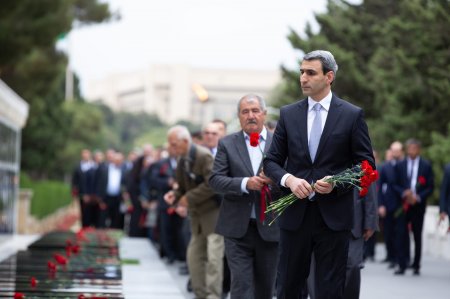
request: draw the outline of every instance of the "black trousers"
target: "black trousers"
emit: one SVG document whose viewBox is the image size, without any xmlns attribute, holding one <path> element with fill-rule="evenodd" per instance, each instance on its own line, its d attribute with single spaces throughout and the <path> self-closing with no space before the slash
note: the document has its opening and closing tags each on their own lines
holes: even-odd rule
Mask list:
<svg viewBox="0 0 450 299">
<path fill-rule="evenodd" d="M 407 220 L 410 222 L 414 240 L 414 257 L 413 262 L 411 266 L 415 269 L 420 269 L 421 264 L 422 246 L 422 234 L 424 219 L 425 209 L 425 205 L 416 205 L 411 207 L 407 214 Z"/>
<path fill-rule="evenodd" d="M 316 299 L 339 299 L 343 298 L 350 235 L 350 231 L 333 231 L 327 227 L 321 215 L 317 202 L 308 202 L 308 204 L 302 224 L 297 231 L 280 230 L 280 244 L 278 274 L 277 299 L 296 299 L 301 298 L 301 292 L 305 284 L 310 271 L 311 257 L 313 251 L 316 259 L 315 288 Z"/>
</svg>

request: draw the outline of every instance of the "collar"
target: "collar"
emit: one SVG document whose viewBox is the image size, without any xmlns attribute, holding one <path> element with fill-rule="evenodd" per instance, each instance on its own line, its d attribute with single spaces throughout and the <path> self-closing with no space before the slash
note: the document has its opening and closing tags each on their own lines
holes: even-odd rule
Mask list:
<svg viewBox="0 0 450 299">
<path fill-rule="evenodd" d="M 323 99 L 317 102 L 310 97 L 308 97 L 308 112 L 312 110 L 314 105 L 317 103 L 320 103 L 325 110 L 328 111 L 329 111 L 330 106 L 332 97 L 332 92 L 330 91 Z"/>
<path fill-rule="evenodd" d="M 263 130 L 260 133 L 260 135 L 265 142 L 267 139 L 267 128 L 266 130 L 265 126 L 263 126 Z M 244 135 L 244 139 L 249 139 L 249 135 L 246 132 L 242 131 Z"/>
</svg>

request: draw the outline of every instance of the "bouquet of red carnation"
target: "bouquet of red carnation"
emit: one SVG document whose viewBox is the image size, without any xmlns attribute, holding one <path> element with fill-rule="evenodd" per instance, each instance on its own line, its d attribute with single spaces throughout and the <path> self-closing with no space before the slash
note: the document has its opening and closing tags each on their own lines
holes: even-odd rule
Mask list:
<svg viewBox="0 0 450 299">
<path fill-rule="evenodd" d="M 339 185 L 344 186 L 351 185 L 358 189 L 361 197 L 367 195 L 370 185 L 378 179 L 378 171 L 373 169 L 367 160 L 365 160 L 360 163 L 352 168 L 347 169 L 340 173 L 329 177 L 325 179 L 325 181 L 334 185 Z M 292 193 L 280 198 L 277 200 L 272 202 L 267 208 L 266 213 L 270 212 L 274 212 L 277 216 L 270 222 L 269 226 L 283 213 L 285 209 L 295 202 L 298 198 Z M 312 186 L 314 190 L 314 183 Z"/>
</svg>

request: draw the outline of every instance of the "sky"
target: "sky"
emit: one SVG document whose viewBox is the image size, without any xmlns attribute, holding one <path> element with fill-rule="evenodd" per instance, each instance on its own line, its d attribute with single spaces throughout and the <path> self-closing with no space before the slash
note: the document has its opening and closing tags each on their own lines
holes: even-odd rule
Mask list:
<svg viewBox="0 0 450 299">
<path fill-rule="evenodd" d="M 293 50 L 287 38 L 290 28 L 301 34 L 304 30 L 306 23 L 310 21 L 315 29 L 314 13 L 324 12 L 326 8 L 326 0 L 307 1 L 303 0 L 173 0 L 154 1 L 148 0 L 108 0 L 111 10 L 120 12 L 121 20 L 101 24 L 81 27 L 71 31 L 66 40 L 60 43 L 59 47 L 69 52 L 70 64 L 80 78 L 82 91 L 89 81 L 104 78 L 112 74 L 145 69 L 152 64 L 184 64 L 197 67 L 245 69 L 277 70 L 282 64 L 290 68 L 295 68 L 302 53 Z"/>
</svg>

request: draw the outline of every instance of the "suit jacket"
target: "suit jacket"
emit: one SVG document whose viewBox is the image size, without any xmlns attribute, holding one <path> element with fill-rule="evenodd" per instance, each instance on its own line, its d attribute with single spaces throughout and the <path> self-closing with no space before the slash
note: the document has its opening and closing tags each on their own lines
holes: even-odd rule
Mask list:
<svg viewBox="0 0 450 299">
<path fill-rule="evenodd" d="M 444 212 L 448 215 L 450 215 L 450 164 L 447 164 L 444 171 L 444 175 L 440 191 L 440 212 Z"/>
<path fill-rule="evenodd" d="M 419 158 L 419 164 L 417 176 L 418 181 L 416 184 L 416 194 L 420 197 L 421 201 L 414 205 L 425 210 L 427 198 L 431 195 L 434 189 L 434 177 L 431 165 L 429 162 L 421 157 L 417 157 Z M 397 197 L 401 200 L 404 191 L 410 188 L 411 183 L 407 173 L 407 159 L 405 159 L 396 164 L 396 179 L 395 190 L 397 194 Z M 421 177 L 425 180 L 425 184 L 420 184 L 419 181 Z"/>
<path fill-rule="evenodd" d="M 338 98 L 333 94 L 324 128 L 321 137 L 314 162 L 312 162 L 308 149 L 307 124 L 308 103 L 307 99 L 282 107 L 280 111 L 280 116 L 270 149 L 264 161 L 264 171 L 274 182 L 280 183 L 283 176 L 288 173 L 311 182 L 315 181 L 329 175 L 337 174 L 365 160 L 375 167 L 371 144 L 367 126 L 364 120 L 362 109 Z M 326 224 L 331 230 L 350 230 L 353 225 L 353 189 L 349 186 L 336 186 L 330 194 L 316 194 L 315 198 L 318 202 L 319 209 Z M 297 201 L 287 208 L 279 218 L 280 227 L 287 230 L 297 230 L 302 223 L 308 199 Z M 285 195 L 291 192 L 288 188 L 284 188 Z"/>
<path fill-rule="evenodd" d="M 176 180 L 180 186 L 175 192 L 177 201 L 182 195 L 186 195 L 189 207 L 188 210 L 191 217 L 191 227 L 201 227 L 203 233 L 207 235 L 213 233 L 216 225 L 219 209 L 219 207 L 215 198 L 215 193 L 208 183 L 212 170 L 214 159 L 209 150 L 203 147 L 193 144 L 189 150 L 189 154 L 185 157 L 181 157 L 178 161 L 176 172 Z M 192 155 L 195 159 L 190 159 Z"/>
<path fill-rule="evenodd" d="M 369 229 L 378 230 L 378 208 L 376 192 L 376 185 L 374 182 L 369 188 L 368 194 L 364 197 L 359 197 L 359 192 L 355 187 L 354 194 L 354 225 L 351 231 L 354 238 L 357 239 L 362 237 L 364 230 Z M 360 249 L 363 250 L 363 248 Z"/>
<path fill-rule="evenodd" d="M 388 212 L 395 212 L 401 205 L 401 199 L 397 195 L 395 191 L 396 177 L 395 165 L 390 162 L 385 162 L 380 168 L 380 175 L 379 179 L 377 183 L 379 187 L 378 196 L 378 202 L 380 206 L 384 206 Z"/>
<path fill-rule="evenodd" d="M 219 215 L 219 219 L 216 228 L 216 232 L 226 237 L 239 238 L 243 237 L 247 231 L 253 204 L 255 207 L 255 211 L 257 218 L 261 210 L 260 201 L 261 192 L 250 190 L 248 194 L 241 191 L 241 182 L 244 177 L 250 177 L 254 176 L 253 169 L 242 130 L 222 138 L 219 142 L 218 150 L 215 159 L 213 171 L 210 180 L 211 187 L 217 192 L 224 195 Z M 279 229 L 275 226 L 264 225 L 259 221 L 257 221 L 258 232 L 262 238 L 267 241 L 278 241 L 279 237 Z M 264 152 L 267 152 L 272 140 L 272 133 L 268 132 Z M 260 171 L 262 165 L 259 166 Z"/>
<path fill-rule="evenodd" d="M 81 165 L 81 161 L 73 172 L 71 186 L 72 184 L 72 193 L 77 195 L 82 196 L 86 194 L 91 194 L 93 190 L 92 189 L 92 182 L 93 178 L 91 174 L 90 175 L 92 167 L 90 169 L 86 171 L 82 171 Z"/>
<path fill-rule="evenodd" d="M 109 177 L 109 163 L 102 163 L 97 169 L 95 174 L 96 178 L 95 180 L 96 182 L 96 194 L 100 199 L 104 199 L 107 195 L 107 189 Z M 123 190 L 126 188 L 125 184 L 126 182 L 122 171 L 121 170 L 121 175 L 120 190 L 119 195 L 121 195 Z"/>
</svg>

